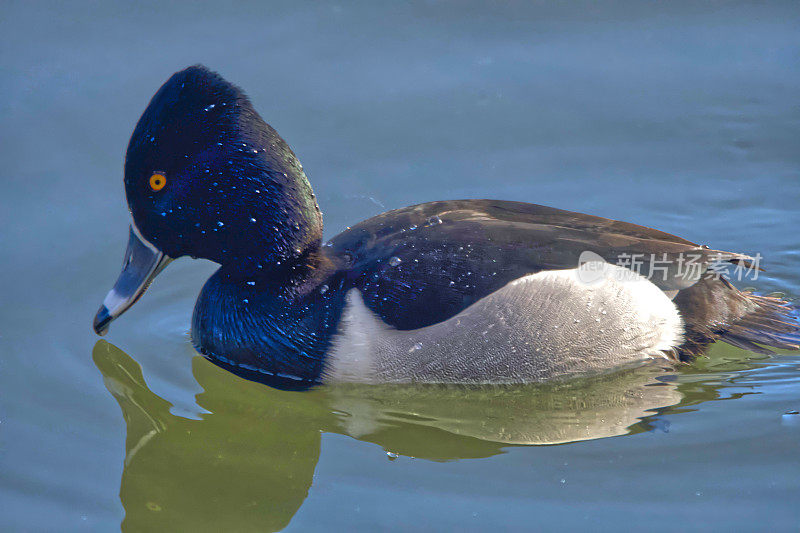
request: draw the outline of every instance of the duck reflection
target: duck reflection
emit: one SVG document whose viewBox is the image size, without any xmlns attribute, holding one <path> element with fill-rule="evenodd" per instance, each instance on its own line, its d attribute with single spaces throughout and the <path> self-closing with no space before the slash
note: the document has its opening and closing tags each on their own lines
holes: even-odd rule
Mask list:
<svg viewBox="0 0 800 533">
<path fill-rule="evenodd" d="M 308 494 L 319 457 L 322 432 L 339 433 L 379 445 L 394 453 L 437 461 L 487 457 L 498 454 L 507 446 L 557 444 L 622 435 L 647 429 L 641 422 L 652 410 L 676 404 L 683 397 L 662 369 L 651 366 L 557 383 L 502 387 L 424 386 L 349 386 L 325 387 L 303 392 L 282 391 L 244 380 L 199 357 L 193 358 L 192 372 L 204 391 L 196 396 L 197 404 L 209 412 L 196 421 L 171 414 L 171 405 L 148 389 L 139 364 L 118 348 L 102 340 L 94 346 L 93 357 L 106 386 L 120 405 L 127 427 L 126 453 L 120 495 L 126 514 L 122 525 L 125 530 L 178 530 L 241 529 L 280 530 L 288 524 Z"/>
</svg>

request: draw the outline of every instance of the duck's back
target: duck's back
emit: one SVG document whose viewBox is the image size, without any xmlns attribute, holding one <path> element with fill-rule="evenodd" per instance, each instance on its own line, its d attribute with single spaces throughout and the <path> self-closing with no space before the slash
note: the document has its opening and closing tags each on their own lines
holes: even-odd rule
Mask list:
<svg viewBox="0 0 800 533">
<path fill-rule="evenodd" d="M 602 259 L 612 264 L 635 257 L 641 273 L 647 276 L 652 258 L 673 266 L 650 279 L 663 290 L 677 290 L 691 285 L 675 267 L 681 254 L 696 254 L 703 268 L 710 262 L 713 251 L 670 234 L 633 224 L 521 202 L 485 200 L 458 200 L 427 203 L 387 212 L 360 223 L 335 237 L 328 243 L 334 254 L 345 258 L 351 263 L 349 276 L 362 294 L 366 305 L 390 325 L 399 329 L 415 329 L 441 322 L 509 283 L 530 274 L 548 270 L 575 269 L 582 257 Z M 730 258 L 743 257 L 735 254 L 727 254 Z"/>
</svg>

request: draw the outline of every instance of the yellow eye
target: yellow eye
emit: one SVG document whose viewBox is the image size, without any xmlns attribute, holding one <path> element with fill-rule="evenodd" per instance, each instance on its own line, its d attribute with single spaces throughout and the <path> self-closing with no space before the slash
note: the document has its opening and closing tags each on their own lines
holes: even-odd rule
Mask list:
<svg viewBox="0 0 800 533">
<path fill-rule="evenodd" d="M 149 181 L 149 185 L 153 191 L 159 191 L 165 186 L 167 181 L 165 175 L 161 173 L 155 173 L 151 175 Z"/>
</svg>

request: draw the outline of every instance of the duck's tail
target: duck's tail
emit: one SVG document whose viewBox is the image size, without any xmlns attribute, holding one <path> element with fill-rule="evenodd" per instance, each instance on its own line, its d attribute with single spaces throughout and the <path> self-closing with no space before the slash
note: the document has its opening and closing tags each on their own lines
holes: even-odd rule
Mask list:
<svg viewBox="0 0 800 533">
<path fill-rule="evenodd" d="M 709 277 L 701 280 L 691 287 L 680 291 L 674 301 L 684 319 L 686 331 L 686 342 L 677 349 L 681 360 L 688 361 L 705 352 L 709 345 L 718 339 L 737 347 L 762 354 L 772 354 L 771 348 L 786 350 L 800 350 L 800 308 L 795 304 L 779 297 L 758 295 L 752 292 L 737 290 L 727 279 Z"/>
</svg>

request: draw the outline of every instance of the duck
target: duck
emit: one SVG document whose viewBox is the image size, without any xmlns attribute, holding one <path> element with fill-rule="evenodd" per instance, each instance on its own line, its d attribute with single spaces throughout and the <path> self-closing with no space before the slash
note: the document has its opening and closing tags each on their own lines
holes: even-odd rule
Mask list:
<svg viewBox="0 0 800 533">
<path fill-rule="evenodd" d="M 758 257 L 719 250 L 640 225 L 518 201 L 475 199 L 435 201 L 389 211 L 358 223 L 325 242 L 321 212 L 304 169 L 289 145 L 261 118 L 242 89 L 200 64 L 176 72 L 155 93 L 133 130 L 124 160 L 124 185 L 131 221 L 122 271 L 94 318 L 93 330 L 100 335 L 143 295 L 155 277 L 174 259 L 185 256 L 210 260 L 220 266 L 200 290 L 191 321 L 191 343 L 202 356 L 239 376 L 281 389 L 298 390 L 335 383 L 394 384 L 400 383 L 499 384 L 538 382 L 609 371 L 654 361 L 688 365 L 718 340 L 756 353 L 800 349 L 799 309 L 787 299 L 736 289 L 726 268 L 759 270 Z"/>
</svg>

